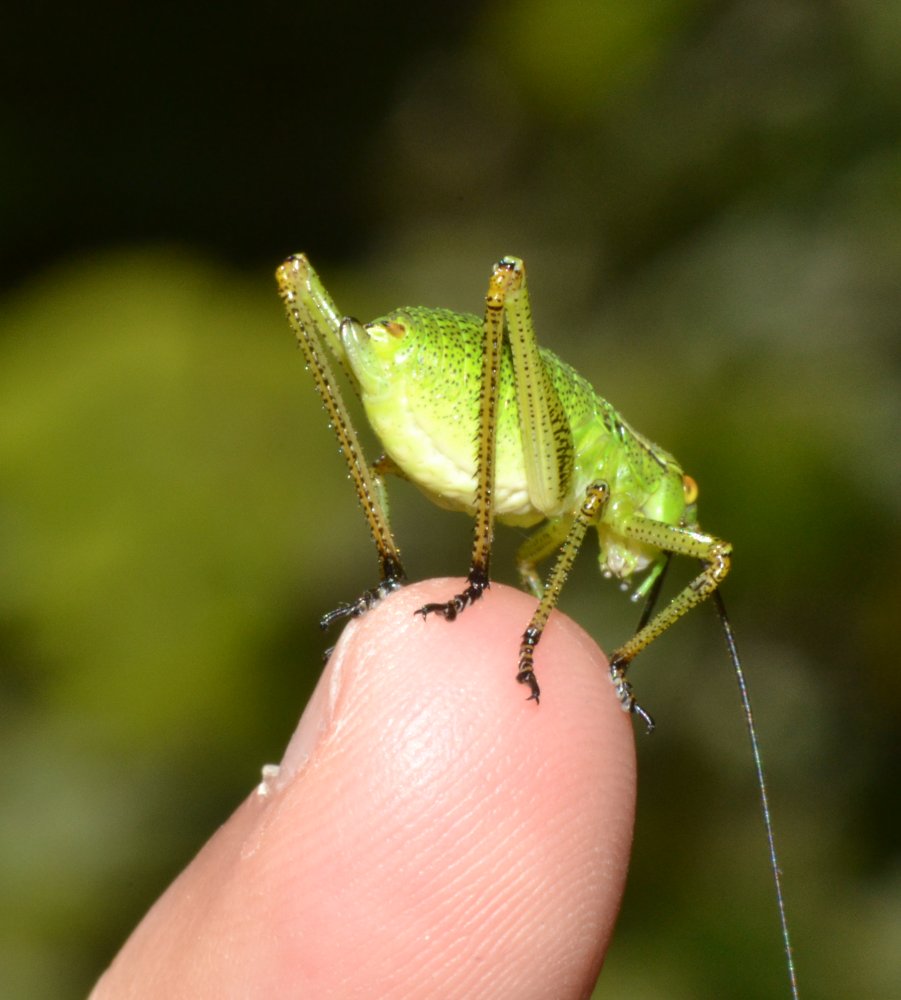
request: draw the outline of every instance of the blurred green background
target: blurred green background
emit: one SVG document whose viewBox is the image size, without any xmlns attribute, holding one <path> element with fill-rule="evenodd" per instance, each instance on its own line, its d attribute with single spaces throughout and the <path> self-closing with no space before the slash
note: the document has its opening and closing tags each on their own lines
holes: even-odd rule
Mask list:
<svg viewBox="0 0 901 1000">
<path fill-rule="evenodd" d="M 899 602 L 899 316 L 901 312 L 901 4 L 876 0 L 651 0 L 641 3 L 514 0 L 447 5 L 295 4 L 21 6 L 5 15 L 0 107 L 0 515 L 0 994 L 31 999 L 82 996 L 148 906 L 257 781 L 261 764 L 278 759 L 318 673 L 323 645 L 317 615 L 371 583 L 376 565 L 343 468 L 280 311 L 271 274 L 286 253 L 307 250 L 341 308 L 364 319 L 412 302 L 479 312 L 490 265 L 503 252 L 526 258 L 539 334 L 647 434 L 675 453 L 700 483 L 702 524 L 736 544 L 735 569 L 724 590 L 749 673 L 768 773 L 804 996 L 895 998 L 901 989 L 900 676 L 895 648 Z M 633 868 L 616 940 L 597 997 L 649 998 L 787 996 L 756 793 L 734 685 L 711 609 L 700 609 L 640 661 L 634 682 L 660 728 L 640 745 L 640 806 Z M 465 571 L 470 524 L 395 485 L 394 522 L 413 577 Z M 562 605 L 609 648 L 629 633 L 636 609 L 597 575 L 593 551 L 582 558 Z M 499 538 L 498 576 L 513 583 L 514 531 Z"/>
</svg>

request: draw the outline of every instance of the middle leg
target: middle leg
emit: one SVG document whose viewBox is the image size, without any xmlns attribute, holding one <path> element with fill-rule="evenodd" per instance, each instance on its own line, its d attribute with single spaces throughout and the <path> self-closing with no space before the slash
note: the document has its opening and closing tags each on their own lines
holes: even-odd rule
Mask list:
<svg viewBox="0 0 901 1000">
<path fill-rule="evenodd" d="M 581 547 L 587 530 L 601 519 L 609 501 L 610 492 L 607 483 L 595 480 L 588 488 L 585 498 L 572 522 L 557 559 L 548 577 L 540 603 L 523 635 L 520 649 L 517 682 L 528 684 L 530 691 L 529 700 L 539 701 L 540 689 L 534 671 L 534 651 L 541 637 L 551 612 L 557 605 L 562 587 L 571 569 L 576 556 Z"/>
</svg>

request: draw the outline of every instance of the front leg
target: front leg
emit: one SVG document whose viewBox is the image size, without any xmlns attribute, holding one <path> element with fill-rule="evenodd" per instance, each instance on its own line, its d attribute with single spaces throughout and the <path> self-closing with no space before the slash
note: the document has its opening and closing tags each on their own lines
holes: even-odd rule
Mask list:
<svg viewBox="0 0 901 1000">
<path fill-rule="evenodd" d="M 336 307 L 313 269 L 304 255 L 293 255 L 276 270 L 276 279 L 289 324 L 297 339 L 348 468 L 350 477 L 376 547 L 379 564 L 379 583 L 352 602 L 343 604 L 320 620 L 321 628 L 327 628 L 335 621 L 361 615 L 380 599 L 401 586 L 406 577 L 388 518 L 387 498 L 380 474 L 389 469 L 374 470 L 368 465 L 329 360 L 330 353 L 348 375 L 352 377 L 342 346 L 341 330 L 350 320 L 340 318 Z"/>
<path fill-rule="evenodd" d="M 351 602 L 343 602 L 320 618 L 319 627 L 324 631 L 330 628 L 335 622 L 347 619 L 360 617 L 391 593 L 401 588 L 405 583 L 406 579 L 403 567 L 396 559 L 396 550 L 383 552 L 379 550 L 380 579 L 378 583 Z M 388 497 L 384 479 L 385 475 L 395 475 L 403 477 L 403 473 L 388 455 L 381 455 L 371 466 L 371 476 L 372 492 L 379 509 L 382 513 L 386 530 L 390 531 L 388 519 L 389 510 Z"/>
<path fill-rule="evenodd" d="M 320 629 L 324 631 L 330 628 L 335 622 L 347 619 L 360 617 L 391 593 L 401 588 L 404 584 L 404 578 L 401 571 L 388 575 L 384 575 L 374 587 L 365 591 L 352 602 L 344 602 L 334 609 L 326 613 L 320 618 L 319 625 Z"/>
</svg>

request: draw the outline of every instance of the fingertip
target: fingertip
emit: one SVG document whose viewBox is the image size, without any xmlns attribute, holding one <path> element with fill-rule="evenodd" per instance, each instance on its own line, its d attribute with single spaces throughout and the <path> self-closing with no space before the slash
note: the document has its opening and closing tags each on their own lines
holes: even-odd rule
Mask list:
<svg viewBox="0 0 901 1000">
<path fill-rule="evenodd" d="M 542 688 L 539 706 L 515 680 L 519 640 L 536 604 L 525 594 L 497 585 L 453 623 L 413 614 L 423 604 L 448 599 L 460 581 L 434 580 L 404 588 L 346 628 L 276 775 L 270 774 L 265 796 L 253 793 L 156 905 L 115 962 L 96 995 L 215 997 L 243 982 L 246 995 L 432 997 L 439 982 L 455 995 L 506 997 L 585 996 L 595 983 L 619 906 L 631 842 L 635 791 L 635 758 L 630 721 L 619 708 L 601 651 L 577 625 L 554 613 L 535 655 Z"/>
<path fill-rule="evenodd" d="M 459 589 L 460 581 L 436 580 L 407 587 L 347 629 L 321 682 L 329 717 L 315 724 L 320 737 L 299 774 L 327 829 L 342 809 L 329 790 L 351 797 L 358 825 L 342 842 L 341 878 L 381 916 L 385 947 L 406 941 L 424 974 L 430 964 L 458 967 L 468 947 L 496 957 L 496 984 L 516 982 L 530 996 L 538 983 L 559 996 L 563 980 L 593 984 L 618 911 L 631 844 L 635 794 L 635 758 L 631 724 L 614 695 L 603 654 L 583 630 L 562 615 L 554 614 L 535 654 L 541 689 L 540 705 L 515 681 L 520 638 L 535 608 L 534 598 L 497 585 L 454 622 L 414 614 L 423 604 L 444 600 Z M 464 937 L 445 921 L 450 911 L 472 930 Z M 366 944 L 374 949 L 380 936 L 370 925 Z M 330 852 L 339 844 L 324 832 Z M 404 905 L 390 905 L 400 891 Z"/>
</svg>

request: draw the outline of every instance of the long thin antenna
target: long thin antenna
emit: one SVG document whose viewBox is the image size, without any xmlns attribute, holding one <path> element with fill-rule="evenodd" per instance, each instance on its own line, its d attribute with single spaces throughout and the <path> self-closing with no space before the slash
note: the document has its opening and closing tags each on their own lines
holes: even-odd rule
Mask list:
<svg viewBox="0 0 901 1000">
<path fill-rule="evenodd" d="M 741 665 L 735 638 L 720 591 L 716 589 L 711 596 L 722 627 L 724 636 L 737 680 L 755 767 L 767 841 L 771 869 L 773 877 L 783 945 L 793 1000 L 799 1000 L 798 984 L 785 907 L 782 877 L 775 842 L 769 799 L 764 774 L 761 755 L 745 675 Z"/>
</svg>

